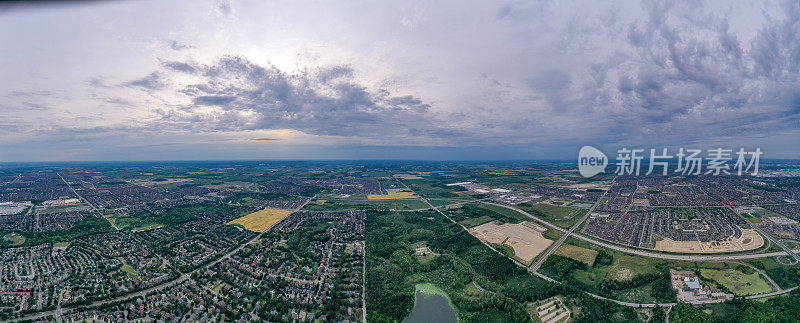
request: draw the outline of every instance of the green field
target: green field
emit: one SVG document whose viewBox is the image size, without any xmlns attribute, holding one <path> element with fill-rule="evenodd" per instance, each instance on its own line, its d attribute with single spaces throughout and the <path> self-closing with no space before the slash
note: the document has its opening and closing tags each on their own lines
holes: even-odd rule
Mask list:
<svg viewBox="0 0 800 323">
<path fill-rule="evenodd" d="M 628 280 L 639 274 L 647 274 L 660 272 L 657 266 L 666 262 L 656 259 L 632 255 L 598 247 L 575 239 L 571 238 L 566 241 L 571 245 L 598 252 L 603 249 L 603 252 L 612 256 L 613 260 L 610 265 L 602 266 L 594 266 L 584 270 L 577 270 L 573 273 L 573 277 L 577 280 L 588 285 L 596 285 L 607 279 L 620 280 Z"/>
<path fill-rule="evenodd" d="M 450 217 L 457 221 L 471 221 L 466 223 L 474 224 L 482 221 L 489 217 L 507 223 L 519 223 L 530 219 L 524 215 L 512 210 L 502 207 L 484 204 L 466 204 L 458 208 L 446 210 Z"/>
<path fill-rule="evenodd" d="M 121 257 L 117 257 L 117 259 L 124 265 L 119 269 L 129 275 L 131 277 L 138 277 L 139 273 L 132 267 L 127 263 L 125 259 Z"/>
<path fill-rule="evenodd" d="M 26 239 L 25 237 L 17 233 L 10 233 L 3 236 L 3 240 L 7 242 L 10 246 L 17 246 L 21 245 L 25 243 Z"/>
<path fill-rule="evenodd" d="M 726 287 L 735 294 L 741 296 L 766 293 L 771 292 L 772 289 L 766 280 L 765 280 L 756 272 L 747 273 L 734 269 L 699 269 L 702 276 L 712 279 Z"/>
<path fill-rule="evenodd" d="M 115 213 L 111 214 L 104 215 L 104 218 L 110 223 L 115 226 L 120 230 L 133 229 L 133 230 L 144 231 L 140 228 L 146 228 L 163 226 L 163 224 L 152 222 L 148 222 L 144 219 L 136 216 L 137 215 L 130 215 L 126 213 Z"/>
<path fill-rule="evenodd" d="M 508 256 L 508 257 L 513 258 L 515 254 L 513 249 L 512 248 L 505 245 L 499 244 L 492 244 L 492 247 Z"/>
<path fill-rule="evenodd" d="M 495 219 L 489 216 L 482 216 L 480 217 L 467 219 L 467 220 L 460 221 L 460 223 L 470 228 L 495 220 Z"/>
<path fill-rule="evenodd" d="M 495 205 L 480 203 L 478 207 L 489 210 L 496 213 L 500 214 L 507 218 L 510 218 L 521 221 L 527 221 L 531 219 L 525 215 L 511 209 Z"/>
<path fill-rule="evenodd" d="M 563 244 L 556 250 L 555 254 L 561 255 L 566 257 L 580 261 L 587 264 L 589 266 L 593 265 L 598 252 L 594 250 L 571 245 L 569 244 Z"/>
<path fill-rule="evenodd" d="M 318 211 L 338 211 L 361 210 L 409 210 L 429 208 L 430 206 L 423 201 L 418 199 L 405 199 L 383 200 L 360 200 L 338 199 L 327 199 L 323 204 L 311 203 L 307 204 L 303 209 L 305 210 Z"/>
<path fill-rule="evenodd" d="M 409 180 L 403 180 L 415 193 L 426 198 L 442 198 L 465 199 L 472 199 L 470 195 L 458 194 L 466 190 L 464 188 L 457 186 L 446 186 L 444 182 L 429 178 L 423 178 L 425 179 Z"/>
<path fill-rule="evenodd" d="M 781 288 L 789 288 L 797 285 L 797 282 L 800 281 L 800 267 L 795 266 L 789 267 L 783 265 L 779 263 L 773 258 L 761 258 L 757 259 L 750 259 L 742 261 L 750 264 L 765 271 Z"/>
<path fill-rule="evenodd" d="M 517 206 L 527 212 L 544 220 L 562 228 L 569 228 L 575 224 L 588 210 L 542 203 L 536 204 L 522 203 Z"/>
</svg>

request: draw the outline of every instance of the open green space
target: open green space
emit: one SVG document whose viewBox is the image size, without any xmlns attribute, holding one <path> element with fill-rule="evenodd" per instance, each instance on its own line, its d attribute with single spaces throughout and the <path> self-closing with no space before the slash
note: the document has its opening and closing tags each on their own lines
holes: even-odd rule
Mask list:
<svg viewBox="0 0 800 323">
<path fill-rule="evenodd" d="M 796 266 L 785 266 L 775 260 L 775 258 L 759 258 L 757 259 L 750 259 L 741 261 L 752 265 L 755 267 L 765 271 L 781 288 L 790 288 L 798 285 L 800 281 L 800 267 Z"/>
<path fill-rule="evenodd" d="M 7 243 L 8 243 L 9 246 L 17 246 L 21 245 L 25 243 L 26 239 L 25 237 L 18 233 L 8 233 L 3 236 L 3 241 Z"/>
<path fill-rule="evenodd" d="M 117 257 L 118 260 L 123 264 L 120 270 L 124 272 L 131 277 L 137 277 L 140 275 L 139 274 L 133 267 L 129 265 L 125 259 L 121 257 Z"/>
<path fill-rule="evenodd" d="M 772 289 L 766 280 L 759 274 L 750 268 L 744 267 L 750 269 L 748 274 L 738 269 L 700 269 L 700 272 L 704 278 L 710 278 L 722 285 L 735 294 L 742 296 L 766 293 L 771 292 Z"/>
<path fill-rule="evenodd" d="M 555 252 L 555 254 L 563 256 L 586 263 L 589 267 L 593 265 L 596 257 L 598 255 L 598 251 L 592 249 L 584 248 L 568 244 L 562 244 Z"/>
<path fill-rule="evenodd" d="M 527 221 L 531 220 L 529 217 L 514 210 L 505 207 L 489 204 L 481 203 L 476 206 L 481 208 L 486 209 L 499 214 L 505 218 L 514 219 L 520 221 Z"/>
<path fill-rule="evenodd" d="M 314 203 L 309 203 L 302 209 L 313 211 L 336 211 L 359 210 L 407 210 L 423 209 L 431 207 L 426 203 L 419 199 L 406 199 L 384 200 L 354 200 L 332 199 L 327 199 L 324 203 L 320 204 Z"/>
<path fill-rule="evenodd" d="M 567 240 L 569 246 L 563 251 L 552 254 L 544 263 L 540 269 L 542 273 L 571 285 L 608 297 L 618 297 L 633 302 L 665 302 L 674 300 L 675 294 L 671 287 L 667 263 L 660 260 L 626 254 L 598 247 L 575 239 L 571 238 Z M 595 259 L 591 265 L 582 260 L 587 259 L 593 254 Z"/>
<path fill-rule="evenodd" d="M 460 223 L 466 226 L 467 227 L 473 227 L 492 221 L 496 220 L 495 219 L 487 215 L 483 216 L 481 216 L 476 218 L 472 218 L 460 221 Z"/>
<path fill-rule="evenodd" d="M 465 188 L 458 186 L 449 186 L 445 185 L 450 181 L 440 181 L 433 177 L 427 177 L 422 179 L 408 180 L 402 180 L 412 190 L 419 195 L 426 198 L 442 198 L 465 199 L 472 199 L 469 195 L 458 194 L 458 193 L 467 191 Z"/>
<path fill-rule="evenodd" d="M 486 217 L 508 223 L 519 223 L 530 219 L 524 215 L 512 210 L 505 208 L 492 205 L 482 204 L 465 204 L 458 208 L 450 209 L 444 211 L 455 221 L 468 221 L 465 223 L 473 224 L 481 222 L 485 223 Z"/>
<path fill-rule="evenodd" d="M 510 258 L 513 258 L 515 254 L 513 249 L 510 247 L 505 245 L 499 244 L 491 244 L 493 248 L 501 252 L 505 255 Z"/>
<path fill-rule="evenodd" d="M 587 210 L 544 203 L 538 203 L 534 204 L 530 203 L 521 203 L 516 206 L 527 212 L 544 220 L 562 228 L 569 228 L 578 222 L 582 216 L 586 214 Z"/>
</svg>

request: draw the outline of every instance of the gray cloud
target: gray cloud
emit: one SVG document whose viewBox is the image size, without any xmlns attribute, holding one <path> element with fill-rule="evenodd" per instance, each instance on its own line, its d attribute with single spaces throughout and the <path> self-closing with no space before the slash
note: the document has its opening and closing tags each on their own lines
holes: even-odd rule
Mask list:
<svg viewBox="0 0 800 323">
<path fill-rule="evenodd" d="M 192 64 L 184 62 L 172 61 L 163 61 L 162 64 L 165 67 L 171 70 L 176 71 L 187 73 L 194 73 L 196 70 L 194 66 Z"/>
<path fill-rule="evenodd" d="M 341 66 L 308 69 L 296 74 L 286 73 L 273 66 L 264 67 L 237 56 L 229 56 L 221 59 L 213 65 L 195 67 L 204 81 L 186 86 L 179 91 L 192 99 L 193 104 L 170 109 L 160 109 L 161 122 L 177 124 L 193 129 L 227 130 L 293 129 L 316 135 L 361 136 L 368 138 L 456 135 L 457 131 L 447 130 L 436 124 L 434 116 L 429 113 L 430 105 L 413 96 L 396 96 L 385 90 L 371 91 L 354 81 L 354 73 L 351 67 Z M 208 106 L 218 107 L 217 111 L 209 112 Z"/>
<path fill-rule="evenodd" d="M 193 46 L 186 44 L 180 42 L 175 40 L 169 40 L 168 43 L 170 48 L 175 51 L 179 51 L 191 48 L 193 48 Z"/>
<path fill-rule="evenodd" d="M 800 116 L 800 39 L 798 35 L 800 16 L 797 2 L 786 2 L 784 19 L 768 21 L 753 39 L 749 49 L 744 49 L 740 40 L 731 31 L 728 16 L 713 15 L 710 9 L 682 3 L 654 2 L 647 9 L 647 20 L 630 23 L 624 40 L 631 50 L 611 54 L 608 59 L 589 64 L 588 70 L 565 67 L 542 72 L 529 78 L 527 84 L 547 102 L 550 120 L 578 120 L 590 123 L 575 132 L 581 135 L 592 134 L 594 139 L 603 142 L 630 142 L 638 144 L 680 144 L 728 136 L 749 136 L 797 129 Z M 573 77 L 588 73 L 589 77 Z M 619 40 L 607 39 L 611 44 Z"/>
<path fill-rule="evenodd" d="M 126 82 L 123 83 L 123 86 L 132 87 L 138 87 L 147 90 L 155 90 L 162 89 L 165 85 L 164 81 L 162 80 L 161 76 L 158 72 L 154 72 L 142 78 Z"/>
</svg>

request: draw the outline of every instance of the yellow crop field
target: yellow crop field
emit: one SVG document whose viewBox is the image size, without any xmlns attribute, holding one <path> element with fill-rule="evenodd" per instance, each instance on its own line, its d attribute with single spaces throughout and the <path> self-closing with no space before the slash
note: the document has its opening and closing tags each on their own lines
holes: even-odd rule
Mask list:
<svg viewBox="0 0 800 323">
<path fill-rule="evenodd" d="M 418 197 L 414 192 L 406 189 L 386 189 L 387 193 L 386 195 L 369 195 L 367 196 L 369 200 L 374 200 L 395 199 L 410 199 Z"/>
<path fill-rule="evenodd" d="M 236 219 L 226 224 L 238 224 L 243 226 L 248 230 L 256 232 L 264 232 L 284 218 L 291 214 L 293 211 L 276 209 L 264 209 Z"/>
</svg>

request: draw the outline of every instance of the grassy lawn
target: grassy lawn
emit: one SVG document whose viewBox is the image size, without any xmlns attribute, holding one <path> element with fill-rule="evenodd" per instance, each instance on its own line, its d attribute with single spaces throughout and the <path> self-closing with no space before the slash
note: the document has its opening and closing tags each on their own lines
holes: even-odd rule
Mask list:
<svg viewBox="0 0 800 323">
<path fill-rule="evenodd" d="M 791 240 L 782 240 L 781 242 L 787 247 L 791 249 L 795 249 L 799 247 L 797 246 L 800 246 L 797 241 Z"/>
<path fill-rule="evenodd" d="M 782 288 L 789 288 L 797 285 L 797 283 L 800 279 L 799 267 L 788 267 L 781 264 L 776 261 L 775 258 L 760 258 L 758 259 L 750 259 L 743 261 L 763 270 Z"/>
<path fill-rule="evenodd" d="M 154 223 L 145 225 L 132 229 L 132 231 L 136 232 L 141 231 L 145 231 L 154 229 L 159 228 L 165 226 L 162 224 L 157 223 Z"/>
<path fill-rule="evenodd" d="M 542 203 L 536 204 L 520 203 L 518 207 L 555 225 L 564 228 L 569 228 L 575 224 L 588 210 Z"/>
<path fill-rule="evenodd" d="M 564 234 L 561 232 L 551 228 L 547 228 L 547 230 L 542 233 L 545 238 L 549 239 L 554 241 L 554 242 L 561 238 L 561 236 Z"/>
<path fill-rule="evenodd" d="M 11 246 L 16 246 L 21 245 L 26 241 L 25 237 L 17 233 L 10 233 L 3 236 L 3 240 L 9 242 Z"/>
<path fill-rule="evenodd" d="M 227 286 L 229 287 L 231 286 L 224 282 L 220 282 L 214 286 L 210 288 L 213 293 L 218 294 L 220 293 L 223 288 Z"/>
<path fill-rule="evenodd" d="M 494 220 L 495 219 L 489 216 L 480 216 L 482 217 L 473 218 L 461 221 L 459 222 L 462 224 L 466 226 L 467 227 L 474 227 Z"/>
<path fill-rule="evenodd" d="M 756 272 L 754 272 L 747 274 L 735 269 L 706 269 L 704 268 L 699 270 L 703 276 L 714 280 L 731 290 L 734 294 L 742 296 L 749 295 L 767 293 L 772 291 L 772 289 L 768 283 Z"/>
<path fill-rule="evenodd" d="M 491 244 L 494 248 L 503 253 L 507 256 L 513 258 L 515 254 L 513 249 L 512 248 L 505 245 L 497 244 Z"/>
<path fill-rule="evenodd" d="M 454 202 L 449 200 L 431 199 L 429 199 L 428 202 L 434 206 L 443 206 L 451 204 L 455 203 Z"/>
<path fill-rule="evenodd" d="M 120 270 L 121 270 L 127 274 L 131 277 L 138 277 L 139 273 L 128 264 L 125 259 L 121 257 L 117 257 L 117 259 L 121 261 L 123 265 Z"/>
<path fill-rule="evenodd" d="M 430 208 L 427 204 L 421 200 L 417 199 L 374 200 L 354 200 L 328 199 L 323 203 L 309 203 L 303 208 L 304 210 L 319 211 L 339 211 L 362 210 L 408 210 Z"/>
<path fill-rule="evenodd" d="M 159 223 L 149 222 L 145 222 L 140 218 L 136 215 L 131 215 L 124 213 L 105 214 L 104 217 L 110 223 L 115 226 L 120 230 L 133 229 L 131 228 L 139 229 L 139 231 L 145 231 L 138 228 L 145 228 L 149 227 L 164 226 Z"/>
<path fill-rule="evenodd" d="M 499 206 L 487 204 L 479 204 L 478 207 L 498 213 L 506 217 L 516 219 L 520 221 L 527 221 L 531 220 L 529 217 L 514 210 Z"/>
<path fill-rule="evenodd" d="M 367 195 L 367 199 L 371 200 L 398 199 L 413 199 L 418 197 L 413 191 L 406 189 L 386 189 L 387 193 L 386 195 Z"/>
<path fill-rule="evenodd" d="M 630 255 L 609 250 L 605 251 L 610 253 L 614 259 L 611 265 L 598 268 L 591 267 L 586 270 L 576 270 L 573 275 L 578 280 L 588 285 L 595 285 L 607 279 L 624 280 L 628 280 L 639 274 L 656 273 L 658 270 L 655 265 L 663 261 L 655 259 Z"/>
<path fill-rule="evenodd" d="M 591 267 L 594 263 L 596 255 L 597 257 L 598 252 L 594 250 L 571 245 L 569 244 L 563 244 L 555 251 L 555 255 L 556 254 L 577 260 L 585 263 Z"/>
</svg>

